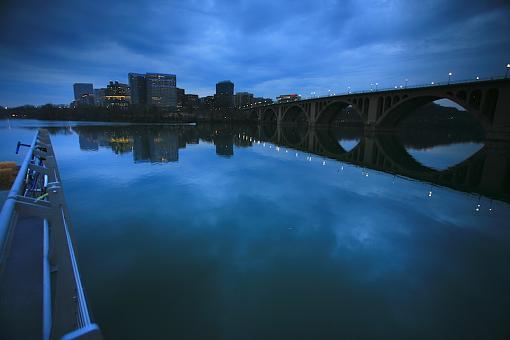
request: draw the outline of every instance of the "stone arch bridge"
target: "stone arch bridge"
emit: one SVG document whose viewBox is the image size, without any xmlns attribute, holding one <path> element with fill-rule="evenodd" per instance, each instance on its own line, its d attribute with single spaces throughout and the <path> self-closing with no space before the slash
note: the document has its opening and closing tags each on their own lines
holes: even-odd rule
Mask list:
<svg viewBox="0 0 510 340">
<path fill-rule="evenodd" d="M 247 113 L 250 120 L 265 124 L 292 125 L 330 126 L 336 115 L 342 110 L 348 108 L 357 115 L 364 126 L 369 129 L 382 130 L 393 130 L 410 112 L 419 107 L 439 99 L 448 99 L 460 105 L 473 115 L 488 133 L 488 137 L 510 139 L 510 79 L 499 79 L 418 87 L 376 91 L 315 98 L 285 103 L 278 103 L 247 109 Z"/>
</svg>

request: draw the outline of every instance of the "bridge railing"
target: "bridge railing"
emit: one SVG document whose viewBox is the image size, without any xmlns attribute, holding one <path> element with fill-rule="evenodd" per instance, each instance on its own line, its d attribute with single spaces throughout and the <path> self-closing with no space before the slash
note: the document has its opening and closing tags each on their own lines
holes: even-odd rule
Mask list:
<svg viewBox="0 0 510 340">
<path fill-rule="evenodd" d="M 103 339 L 97 324 L 92 323 L 78 267 L 70 222 L 59 173 L 48 132 L 41 129 L 36 134 L 30 146 L 18 143 L 18 148 L 23 145 L 28 147 L 28 151 L 2 209 L 0 216 L 0 275 L 4 274 L 6 265 L 11 251 L 11 241 L 18 219 L 26 217 L 34 217 L 43 221 L 42 226 L 43 230 L 42 245 L 43 252 L 41 260 L 43 269 L 41 286 L 43 303 L 41 317 L 43 339 L 76 339 L 80 338 L 95 339 Z M 50 268 L 59 269 L 50 274 Z"/>
</svg>

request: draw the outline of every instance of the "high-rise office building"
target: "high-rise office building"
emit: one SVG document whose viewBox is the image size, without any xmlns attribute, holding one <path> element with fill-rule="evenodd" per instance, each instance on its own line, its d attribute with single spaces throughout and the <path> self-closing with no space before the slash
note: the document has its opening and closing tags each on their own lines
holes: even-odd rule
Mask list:
<svg viewBox="0 0 510 340">
<path fill-rule="evenodd" d="M 106 88 L 101 88 L 97 89 L 94 89 L 94 93 L 95 105 L 98 106 L 104 106 L 105 104 Z"/>
<path fill-rule="evenodd" d="M 84 95 L 93 95 L 93 84 L 89 83 L 75 83 L 73 84 L 74 96 L 74 100 L 77 101 L 81 99 Z"/>
<path fill-rule="evenodd" d="M 192 94 L 185 94 L 184 104 L 185 110 L 186 108 L 189 112 L 190 108 L 192 110 L 198 109 L 200 104 L 198 95 Z"/>
<path fill-rule="evenodd" d="M 159 107 L 170 108 L 176 109 L 177 105 L 176 80 L 176 76 L 171 74 L 147 73 L 145 76 L 146 80 L 147 92 L 147 104 Z"/>
<path fill-rule="evenodd" d="M 246 92 L 239 92 L 235 94 L 234 101 L 234 106 L 237 108 L 243 107 L 249 105 L 253 102 L 254 95 L 250 93 Z"/>
<path fill-rule="evenodd" d="M 222 110 L 226 109 L 230 109 L 234 107 L 234 83 L 229 80 L 224 81 L 216 83 L 215 105 L 216 109 Z"/>
<path fill-rule="evenodd" d="M 147 105 L 147 88 L 146 79 L 145 75 L 136 73 L 128 73 L 128 80 L 131 91 L 131 100 L 132 104 L 137 105 Z"/>
<path fill-rule="evenodd" d="M 182 110 L 185 105 L 185 90 L 180 88 L 176 88 L 176 105 L 178 110 Z"/>
<path fill-rule="evenodd" d="M 107 107 L 112 107 L 127 108 L 131 102 L 130 87 L 126 84 L 120 83 L 117 81 L 114 82 L 110 81 L 106 89 L 105 102 Z"/>
</svg>

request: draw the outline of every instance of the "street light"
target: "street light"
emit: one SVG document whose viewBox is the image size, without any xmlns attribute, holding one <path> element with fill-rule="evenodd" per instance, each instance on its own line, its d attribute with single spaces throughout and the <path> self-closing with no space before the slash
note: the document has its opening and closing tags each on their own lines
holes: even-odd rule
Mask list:
<svg viewBox="0 0 510 340">
<path fill-rule="evenodd" d="M 405 79 L 405 87 L 407 90 L 408 83 L 408 79 Z"/>
<path fill-rule="evenodd" d="M 508 74 L 510 69 L 510 64 L 509 62 L 506 66 L 506 73 L 505 78 L 508 78 Z"/>
<path fill-rule="evenodd" d="M 352 87 L 348 86 L 348 94 L 352 93 L 351 92 L 351 88 Z"/>
<path fill-rule="evenodd" d="M 331 96 L 331 89 L 328 89 L 328 96 Z"/>
<path fill-rule="evenodd" d="M 375 90 L 377 91 L 378 84 L 376 81 L 375 86 Z"/>
<path fill-rule="evenodd" d="M 450 84 L 451 78 L 452 74 L 453 76 L 452 72 L 449 72 L 448 75 L 448 84 Z"/>
</svg>

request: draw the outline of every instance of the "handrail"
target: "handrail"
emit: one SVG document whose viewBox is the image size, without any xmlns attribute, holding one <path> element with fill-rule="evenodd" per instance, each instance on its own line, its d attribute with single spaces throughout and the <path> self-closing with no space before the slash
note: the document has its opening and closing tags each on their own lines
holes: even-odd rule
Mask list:
<svg viewBox="0 0 510 340">
<path fill-rule="evenodd" d="M 78 268 L 73 245 L 71 238 L 63 209 L 61 209 L 61 213 L 65 231 L 67 242 L 68 247 L 71 260 L 74 277 L 76 286 L 78 305 L 78 325 L 82 328 L 91 324 L 91 322 L 83 288 L 81 281 L 80 274 Z"/>
<path fill-rule="evenodd" d="M 42 336 L 44 340 L 61 338 L 66 339 L 75 339 L 83 337 L 89 339 L 102 339 L 101 333 L 97 325 L 92 323 L 79 271 L 73 242 L 71 226 L 67 214 L 67 210 L 59 174 L 48 132 L 41 129 L 36 134 L 24 160 L 2 209 L 0 217 L 0 275 L 7 259 L 11 247 L 7 244 L 18 216 L 37 216 L 43 218 L 42 259 L 43 272 L 42 277 Z M 50 272 L 50 265 L 58 269 L 53 276 Z M 52 292 L 52 287 L 59 287 L 56 291 Z"/>
<path fill-rule="evenodd" d="M 7 237 L 15 216 L 15 198 L 21 191 L 28 169 L 29 164 L 32 158 L 34 149 L 35 149 L 39 134 L 36 133 L 28 151 L 15 179 L 10 191 L 0 213 L 0 274 L 3 267 L 7 250 Z"/>
</svg>

